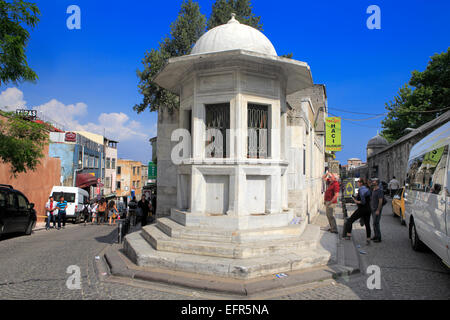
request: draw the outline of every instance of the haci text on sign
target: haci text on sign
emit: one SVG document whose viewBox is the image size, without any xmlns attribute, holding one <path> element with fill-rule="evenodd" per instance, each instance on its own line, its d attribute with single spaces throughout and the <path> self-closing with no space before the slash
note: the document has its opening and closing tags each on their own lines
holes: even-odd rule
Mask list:
<svg viewBox="0 0 450 320">
<path fill-rule="evenodd" d="M 341 138 L 341 118 L 339 117 L 329 117 L 327 118 L 326 119 L 326 151 L 342 151 Z"/>
</svg>

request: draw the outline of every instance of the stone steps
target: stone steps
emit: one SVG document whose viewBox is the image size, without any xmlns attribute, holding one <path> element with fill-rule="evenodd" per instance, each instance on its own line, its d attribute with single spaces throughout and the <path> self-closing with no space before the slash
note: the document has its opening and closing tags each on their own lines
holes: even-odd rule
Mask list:
<svg viewBox="0 0 450 320">
<path fill-rule="evenodd" d="M 171 238 L 193 240 L 220 242 L 231 242 L 235 243 L 252 242 L 261 242 L 259 241 L 286 239 L 297 240 L 306 227 L 308 221 L 303 221 L 299 224 L 290 225 L 283 227 L 259 229 L 232 231 L 216 229 L 196 227 L 186 227 L 169 218 L 160 218 L 157 222 L 156 226 L 163 232 Z"/>
<path fill-rule="evenodd" d="M 304 231 L 294 239 L 286 239 L 266 241 L 241 243 L 227 242 L 218 242 L 202 240 L 178 238 L 173 238 L 162 231 L 155 225 L 151 225 L 143 228 L 141 232 L 142 237 L 154 248 L 158 251 L 177 253 L 191 254 L 195 255 L 239 259 L 262 257 L 270 257 L 275 254 L 280 254 L 290 252 L 299 252 L 316 248 L 320 235 L 320 227 L 313 225 L 307 225 Z"/>
<path fill-rule="evenodd" d="M 319 247 L 307 249 L 295 252 L 275 253 L 265 257 L 259 257 L 243 259 L 237 259 L 222 257 L 212 257 L 193 254 L 158 251 L 143 237 L 143 232 L 136 232 L 125 236 L 124 249 L 128 257 L 139 266 L 142 266 L 201 274 L 213 275 L 219 277 L 239 279 L 249 279 L 271 275 L 277 273 L 295 271 L 325 265 L 330 261 L 330 253 L 319 246 Z"/>
</svg>

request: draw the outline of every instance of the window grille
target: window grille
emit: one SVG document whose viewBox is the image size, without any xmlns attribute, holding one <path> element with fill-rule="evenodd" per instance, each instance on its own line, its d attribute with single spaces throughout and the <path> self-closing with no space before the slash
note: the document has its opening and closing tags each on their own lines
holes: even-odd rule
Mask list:
<svg viewBox="0 0 450 320">
<path fill-rule="evenodd" d="M 248 104 L 248 158 L 255 158 L 264 159 L 268 157 L 268 132 L 269 134 L 268 125 L 269 121 L 268 114 L 268 106 L 252 104 Z"/>
<path fill-rule="evenodd" d="M 224 103 L 222 104 L 206 105 L 206 117 L 205 121 L 206 129 L 206 140 L 205 149 L 207 158 L 224 158 L 228 157 L 226 149 L 227 142 L 226 137 L 227 130 L 231 129 L 230 128 L 230 103 Z"/>
</svg>

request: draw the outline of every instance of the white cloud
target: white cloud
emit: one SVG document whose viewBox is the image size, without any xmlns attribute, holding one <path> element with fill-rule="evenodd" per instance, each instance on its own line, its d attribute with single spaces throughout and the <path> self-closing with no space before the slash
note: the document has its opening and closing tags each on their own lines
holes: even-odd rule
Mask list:
<svg viewBox="0 0 450 320">
<path fill-rule="evenodd" d="M 56 123 L 57 127 L 61 127 L 68 131 L 86 131 L 96 133 L 101 135 L 105 134 L 108 138 L 119 141 L 119 151 L 127 157 L 135 158 L 139 157 L 147 160 L 150 153 L 150 146 L 149 139 L 156 135 L 156 123 L 151 126 L 143 126 L 139 121 L 131 120 L 128 115 L 122 112 L 118 113 L 101 113 L 97 120 L 86 123 L 80 123 L 79 118 L 88 114 L 88 106 L 81 102 L 67 105 L 55 99 L 53 99 L 42 105 L 32 108 L 38 111 L 39 117 L 46 121 Z M 16 88 L 10 88 L 0 93 L 0 108 L 5 109 L 7 105 L 10 112 L 18 107 L 26 107 L 26 101 L 23 100 L 24 97 L 23 92 Z"/>
<path fill-rule="evenodd" d="M 0 94 L 0 109 L 6 111 L 14 111 L 17 109 L 24 108 L 26 104 L 26 101 L 22 98 L 24 98 L 23 92 L 18 89 L 14 87 L 15 88 L 9 88 L 4 91 Z"/>
</svg>

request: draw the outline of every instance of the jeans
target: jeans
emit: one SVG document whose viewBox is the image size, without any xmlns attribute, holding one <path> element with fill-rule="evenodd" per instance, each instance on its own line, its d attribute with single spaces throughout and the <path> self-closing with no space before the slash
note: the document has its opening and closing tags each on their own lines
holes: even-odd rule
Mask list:
<svg viewBox="0 0 450 320">
<path fill-rule="evenodd" d="M 63 223 L 64 228 L 66 224 L 66 214 L 64 211 L 63 213 L 59 212 L 57 217 L 58 225 L 58 229 L 61 228 L 61 220 Z"/>
<path fill-rule="evenodd" d="M 381 221 L 382 211 L 383 210 L 380 210 L 380 214 L 378 215 L 377 216 L 375 211 L 372 212 L 373 224 L 374 231 L 375 235 L 374 238 L 380 240 L 381 240 L 380 219 Z"/>
<path fill-rule="evenodd" d="M 47 218 L 46 228 L 48 228 L 46 229 L 50 228 L 50 221 L 54 222 L 53 223 L 53 226 L 55 229 L 56 225 L 56 220 L 54 214 L 50 214 Z"/>
<path fill-rule="evenodd" d="M 347 236 L 347 234 L 352 232 L 352 226 L 354 222 L 361 218 L 363 219 L 365 224 L 366 232 L 367 239 L 370 239 L 371 235 L 370 218 L 371 213 L 370 209 L 363 207 L 359 207 L 352 215 L 350 218 L 349 217 L 344 225 L 344 227 L 343 236 Z"/>
</svg>

